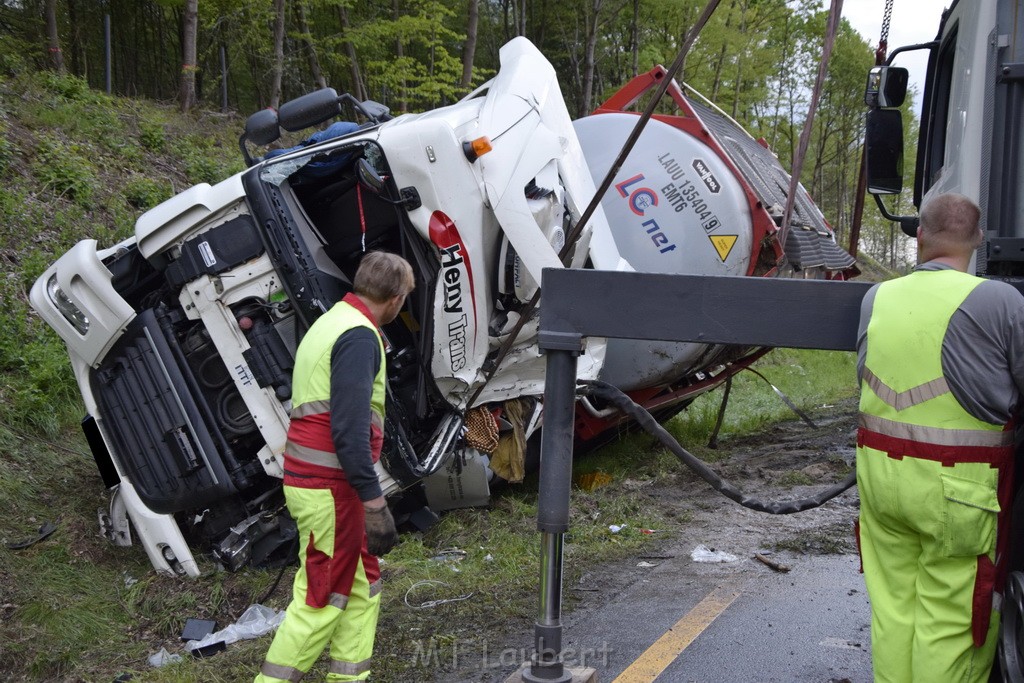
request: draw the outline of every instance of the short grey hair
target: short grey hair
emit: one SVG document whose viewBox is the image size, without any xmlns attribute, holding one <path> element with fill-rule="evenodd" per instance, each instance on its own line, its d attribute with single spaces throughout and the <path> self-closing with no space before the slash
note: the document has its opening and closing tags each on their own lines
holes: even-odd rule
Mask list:
<svg viewBox="0 0 1024 683">
<path fill-rule="evenodd" d="M 366 254 L 361 260 L 353 281 L 353 287 L 355 294 L 365 297 L 377 303 L 383 303 L 396 296 L 406 296 L 416 287 L 411 265 L 402 257 L 394 253 L 379 251 L 373 251 Z"/>
</svg>

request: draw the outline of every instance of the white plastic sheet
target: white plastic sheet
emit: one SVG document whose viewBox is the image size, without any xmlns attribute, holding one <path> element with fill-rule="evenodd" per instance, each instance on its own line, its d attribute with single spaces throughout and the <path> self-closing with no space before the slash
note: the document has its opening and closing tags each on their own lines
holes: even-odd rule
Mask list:
<svg viewBox="0 0 1024 683">
<path fill-rule="evenodd" d="M 274 631 L 281 623 L 285 616 L 285 612 L 275 610 L 256 603 L 247 608 L 235 623 L 215 632 L 209 634 L 200 640 L 189 641 L 185 646 L 185 650 L 192 651 L 219 642 L 230 644 L 239 640 L 256 638 Z"/>
<path fill-rule="evenodd" d="M 155 653 L 148 658 L 148 663 L 154 667 L 161 667 L 166 664 L 180 661 L 183 658 L 178 654 L 172 654 L 162 647 L 159 652 Z"/>
<path fill-rule="evenodd" d="M 723 563 L 734 562 L 738 560 L 736 556 L 726 552 L 709 548 L 702 544 L 695 547 L 691 554 L 691 561 L 705 563 Z"/>
</svg>

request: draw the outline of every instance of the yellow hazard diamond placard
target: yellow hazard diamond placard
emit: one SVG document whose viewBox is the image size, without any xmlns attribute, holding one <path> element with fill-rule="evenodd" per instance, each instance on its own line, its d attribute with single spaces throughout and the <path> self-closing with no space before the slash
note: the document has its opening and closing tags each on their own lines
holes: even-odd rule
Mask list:
<svg viewBox="0 0 1024 683">
<path fill-rule="evenodd" d="M 737 235 L 710 235 L 709 238 L 713 245 L 721 260 L 725 262 L 736 242 L 738 237 Z"/>
</svg>

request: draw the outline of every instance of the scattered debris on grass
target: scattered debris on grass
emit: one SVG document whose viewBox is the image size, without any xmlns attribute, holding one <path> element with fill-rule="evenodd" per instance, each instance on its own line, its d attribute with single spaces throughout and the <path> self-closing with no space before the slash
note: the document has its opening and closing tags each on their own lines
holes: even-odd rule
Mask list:
<svg viewBox="0 0 1024 683">
<path fill-rule="evenodd" d="M 708 563 L 726 563 L 735 562 L 739 559 L 735 555 L 699 544 L 691 553 L 691 558 L 693 562 Z"/>
<path fill-rule="evenodd" d="M 473 592 L 458 597 L 432 600 L 428 600 L 418 604 L 411 604 L 409 597 L 417 588 L 428 585 L 439 586 L 449 586 L 445 582 L 433 580 L 423 580 L 413 584 L 407 591 L 404 597 L 404 601 L 407 606 L 413 609 L 426 609 L 435 607 L 440 605 L 467 600 L 473 596 Z"/>
</svg>

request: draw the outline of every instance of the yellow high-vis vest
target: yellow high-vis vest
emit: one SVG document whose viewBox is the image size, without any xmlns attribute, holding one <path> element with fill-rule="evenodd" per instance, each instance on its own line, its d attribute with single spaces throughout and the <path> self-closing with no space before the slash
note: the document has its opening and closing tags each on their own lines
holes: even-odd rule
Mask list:
<svg viewBox="0 0 1024 683">
<path fill-rule="evenodd" d="M 331 356 L 335 344 L 342 334 L 357 327 L 365 327 L 372 330 L 379 346 L 381 361 L 374 379 L 371 400 L 371 421 L 383 433 L 385 409 L 385 373 L 384 348 L 380 333 L 370 318 L 349 301 L 354 297 L 349 295 L 316 320 L 307 332 L 297 351 L 293 376 L 291 420 L 286 448 L 288 456 L 312 464 L 336 469 L 340 468 L 331 437 L 330 426 Z"/>
<path fill-rule="evenodd" d="M 941 361 L 942 343 L 951 317 L 982 279 L 955 270 L 917 271 L 908 276 L 884 283 L 877 290 L 867 328 L 866 354 L 860 405 L 858 444 L 899 455 L 908 455 L 949 462 L 993 462 L 1012 444 L 1012 433 L 1004 430 L 1004 425 L 987 423 L 972 416 L 956 400 L 943 374 Z"/>
</svg>

